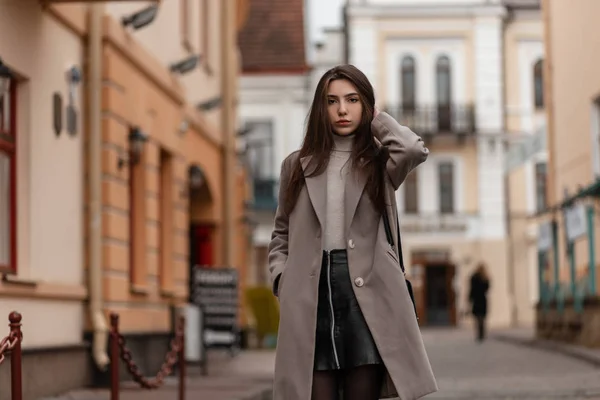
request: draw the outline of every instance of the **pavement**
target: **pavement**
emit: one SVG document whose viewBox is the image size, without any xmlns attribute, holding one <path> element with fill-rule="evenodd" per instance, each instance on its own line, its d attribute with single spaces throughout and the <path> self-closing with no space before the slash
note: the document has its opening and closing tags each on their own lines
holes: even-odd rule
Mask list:
<svg viewBox="0 0 600 400">
<path fill-rule="evenodd" d="M 440 390 L 424 399 L 501 400 L 517 399 L 538 400 L 556 400 L 560 399 L 579 400 L 600 399 L 600 349 L 590 349 L 554 342 L 534 339 L 532 329 L 508 329 L 491 331 L 487 340 L 482 343 L 475 342 L 471 329 L 426 329 L 422 330 L 425 343 Z M 271 390 L 274 367 L 274 351 L 244 351 L 232 358 L 224 353 L 211 355 L 209 376 L 203 377 L 197 367 L 188 367 L 186 399 L 211 400 L 271 400 Z M 177 377 L 172 377 L 160 389 L 149 391 L 141 389 L 130 383 L 121 384 L 120 400 L 152 400 L 177 399 Z M 108 400 L 110 396 L 108 390 L 78 390 L 51 400 Z"/>
<path fill-rule="evenodd" d="M 208 376 L 202 376 L 199 367 L 193 366 L 187 366 L 186 392 L 184 398 L 198 400 L 270 400 L 275 357 L 273 351 L 267 350 L 263 351 L 242 351 L 232 358 L 225 352 L 211 352 L 209 360 L 209 371 Z M 121 383 L 119 400 L 174 400 L 178 398 L 178 376 L 166 378 L 165 383 L 161 388 L 153 390 L 145 390 L 130 381 Z M 82 389 L 63 394 L 56 397 L 45 398 L 40 400 L 110 400 L 110 393 L 108 389 Z"/>
<path fill-rule="evenodd" d="M 479 343 L 474 340 L 474 331 L 459 329 L 423 329 L 423 336 L 440 391 L 426 397 L 426 399 L 450 399 L 505 400 L 512 399 L 545 400 L 564 399 L 575 400 L 600 399 L 600 367 L 565 350 L 557 344 L 545 347 L 533 340 L 533 331 L 525 329 L 492 331 L 486 341 Z M 580 355 L 587 351 L 589 359 L 595 350 L 578 348 Z"/>
</svg>

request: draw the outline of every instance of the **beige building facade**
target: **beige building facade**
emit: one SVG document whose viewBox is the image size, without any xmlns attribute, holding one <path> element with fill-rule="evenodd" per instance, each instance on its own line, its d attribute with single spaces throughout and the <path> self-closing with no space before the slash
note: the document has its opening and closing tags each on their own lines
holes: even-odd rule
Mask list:
<svg viewBox="0 0 600 400">
<path fill-rule="evenodd" d="M 68 389 L 106 382 L 109 313 L 120 314 L 121 328 L 143 371 L 157 371 L 167 348 L 174 310 L 185 308 L 189 300 L 189 276 L 195 265 L 237 267 L 243 290 L 250 233 L 245 217 L 246 187 L 245 171 L 235 156 L 236 109 L 235 96 L 240 68 L 236 34 L 244 19 L 245 2 L 236 0 L 162 1 L 40 3 L 35 1 L 0 3 L 0 24 L 6 29 L 0 39 L 0 57 L 13 76 L 0 97 L 0 319 L 15 309 L 23 315 L 24 379 L 25 399 L 54 396 Z M 0 387 L 8 387 L 9 371 L 4 364 L 0 369 Z M 137 25 L 134 16 L 143 16 L 150 23 Z M 244 308 L 240 308 L 240 326 L 245 324 Z M 0 390 L 0 400 L 10 395 Z"/>
<path fill-rule="evenodd" d="M 600 62 L 597 40 L 599 27 L 592 17 L 600 12 L 600 4 L 593 0 L 586 0 L 569 3 L 552 0 L 542 0 L 542 7 L 544 15 L 547 62 L 544 71 L 545 95 L 548 117 L 547 136 L 548 166 L 548 206 L 537 218 L 539 234 L 538 249 L 540 253 L 540 278 L 542 294 L 538 308 L 538 334 L 543 337 L 563 340 L 593 346 L 600 346 L 600 326 L 597 288 L 599 283 L 597 250 L 600 246 L 598 224 L 598 199 L 600 184 L 600 77 L 593 67 Z"/>
<path fill-rule="evenodd" d="M 486 265 L 491 279 L 488 319 L 491 328 L 516 324 L 513 307 L 529 308 L 531 324 L 534 305 L 527 293 L 522 295 L 514 289 L 514 283 L 527 275 L 528 268 L 517 269 L 510 256 L 509 221 L 511 214 L 506 193 L 526 192 L 531 181 L 514 182 L 506 180 L 504 163 L 510 130 L 521 124 L 520 129 L 532 131 L 533 108 L 526 99 L 534 89 L 529 60 L 542 55 L 542 28 L 539 7 L 529 2 L 493 1 L 444 1 L 432 2 L 403 0 L 394 2 L 368 1 L 350 1 L 346 9 L 348 39 L 346 45 L 347 59 L 365 72 L 375 87 L 378 104 L 423 137 L 431 152 L 428 161 L 409 176 L 398 192 L 397 200 L 400 213 L 405 262 L 414 285 L 422 326 L 458 326 L 470 324 L 468 295 L 470 276 L 480 262 Z"/>
<path fill-rule="evenodd" d="M 507 187 L 506 199 L 507 213 L 509 297 L 512 301 L 509 305 L 512 321 L 518 325 L 534 326 L 535 318 L 535 306 L 539 297 L 537 246 L 537 226 L 532 216 L 547 206 L 546 185 L 547 170 L 546 129 L 543 76 L 544 60 L 544 38 L 542 14 L 539 5 L 515 10 L 504 36 L 506 78 L 505 89 L 506 108 L 505 113 L 507 151 L 504 164 Z"/>
</svg>

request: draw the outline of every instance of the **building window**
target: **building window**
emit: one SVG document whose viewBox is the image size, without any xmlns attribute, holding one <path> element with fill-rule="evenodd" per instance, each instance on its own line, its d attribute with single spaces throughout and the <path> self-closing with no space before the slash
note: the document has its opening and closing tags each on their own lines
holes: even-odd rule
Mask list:
<svg viewBox="0 0 600 400">
<path fill-rule="evenodd" d="M 192 51 L 192 46 L 191 39 L 192 35 L 191 10 L 190 0 L 180 0 L 180 14 L 181 40 L 182 46 L 188 51 Z"/>
<path fill-rule="evenodd" d="M 536 204 L 536 210 L 539 212 L 545 210 L 547 207 L 547 164 L 544 162 L 540 162 L 535 165 Z"/>
<path fill-rule="evenodd" d="M 173 196 L 174 190 L 174 165 L 173 156 L 168 152 L 161 149 L 160 154 L 160 163 L 159 170 L 160 174 L 159 187 L 159 277 L 161 290 L 163 294 L 171 294 L 174 288 L 173 263 L 173 243 L 174 217 L 173 213 L 174 205 L 174 200 Z"/>
<path fill-rule="evenodd" d="M 416 168 L 407 176 L 403 184 L 404 190 L 404 212 L 407 214 L 414 214 L 418 213 L 419 209 L 418 204 L 418 176 Z"/>
<path fill-rule="evenodd" d="M 252 121 L 245 124 L 250 130 L 247 141 L 247 154 L 250 170 L 254 178 L 265 179 L 273 178 L 275 174 L 273 138 L 274 134 L 274 130 L 273 121 L 268 120 L 262 121 Z"/>
<path fill-rule="evenodd" d="M 544 108 L 544 98 L 543 75 L 543 60 L 538 60 L 534 66 L 534 94 L 535 108 L 540 109 Z"/>
<path fill-rule="evenodd" d="M 443 162 L 438 165 L 439 185 L 439 190 L 440 212 L 443 214 L 453 213 L 455 208 L 454 201 L 454 165 L 450 162 Z"/>
<path fill-rule="evenodd" d="M 450 130 L 451 120 L 451 70 L 450 59 L 446 56 L 439 56 L 436 62 L 436 87 L 437 107 L 438 129 L 442 131 L 446 131 Z"/>
<path fill-rule="evenodd" d="M 16 273 L 17 268 L 16 263 L 16 217 L 17 213 L 16 190 L 16 152 L 17 140 L 16 129 L 17 81 L 11 81 L 8 90 L 4 93 L 0 93 L 0 273 Z"/>
<path fill-rule="evenodd" d="M 593 167 L 592 170 L 594 177 L 600 177 L 600 97 L 596 98 L 592 105 L 592 132 L 591 130 L 592 140 Z"/>
<path fill-rule="evenodd" d="M 405 110 L 414 110 L 416 101 L 416 82 L 415 61 L 412 56 L 406 56 L 402 59 L 401 70 L 401 88 L 402 108 Z"/>
<path fill-rule="evenodd" d="M 202 25 L 200 28 L 201 36 L 201 44 L 202 52 L 203 64 L 207 73 L 212 73 L 211 64 L 211 59 L 210 55 L 211 49 L 210 40 L 211 42 L 210 31 L 210 17 L 211 5 L 210 7 L 211 0 L 201 0 L 201 16 L 200 20 Z"/>
<path fill-rule="evenodd" d="M 146 278 L 146 241 L 146 165 L 145 167 L 146 154 L 145 149 L 140 156 L 138 162 L 129 164 L 129 203 L 130 207 L 129 224 L 130 278 L 132 290 L 145 290 L 147 285 Z"/>
</svg>

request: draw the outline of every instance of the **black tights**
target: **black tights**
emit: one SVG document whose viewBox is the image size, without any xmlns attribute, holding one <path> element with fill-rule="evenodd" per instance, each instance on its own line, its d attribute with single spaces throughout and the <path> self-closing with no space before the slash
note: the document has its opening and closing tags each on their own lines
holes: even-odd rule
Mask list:
<svg viewBox="0 0 600 400">
<path fill-rule="evenodd" d="M 384 375 L 384 369 L 382 365 L 367 365 L 345 370 L 323 371 L 315 371 L 313 374 L 313 380 L 311 400 L 378 400 Z M 343 396 L 340 398 L 340 387 L 343 391 Z"/>
</svg>

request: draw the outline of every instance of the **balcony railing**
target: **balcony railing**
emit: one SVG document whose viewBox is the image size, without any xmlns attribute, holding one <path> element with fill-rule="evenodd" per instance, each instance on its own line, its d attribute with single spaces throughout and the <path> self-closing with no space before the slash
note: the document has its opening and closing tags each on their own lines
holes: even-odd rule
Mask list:
<svg viewBox="0 0 600 400">
<path fill-rule="evenodd" d="M 481 228 L 481 221 L 478 214 L 455 213 L 456 214 L 438 214 L 420 213 L 418 214 L 400 214 L 400 227 L 403 234 L 412 235 L 434 236 L 471 237 L 475 238 L 479 237 Z"/>
<path fill-rule="evenodd" d="M 385 110 L 403 125 L 407 126 L 420 135 L 429 135 L 450 134 L 465 135 L 474 133 L 476 129 L 474 107 L 470 105 L 428 106 L 427 105 L 399 105 L 387 107 Z"/>
<path fill-rule="evenodd" d="M 254 196 L 252 204 L 253 208 L 257 210 L 275 210 L 277 207 L 277 187 L 278 181 L 274 178 L 254 178 L 253 185 Z"/>
</svg>

